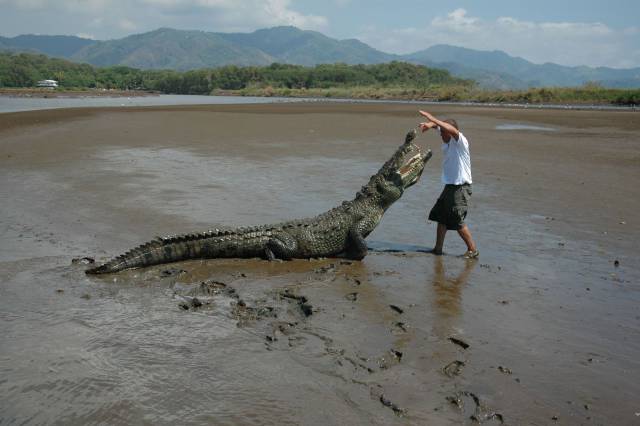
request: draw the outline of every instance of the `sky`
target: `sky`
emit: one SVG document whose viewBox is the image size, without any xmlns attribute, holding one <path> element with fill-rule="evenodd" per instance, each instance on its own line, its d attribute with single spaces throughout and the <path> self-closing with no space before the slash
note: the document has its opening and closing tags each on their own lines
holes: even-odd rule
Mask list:
<svg viewBox="0 0 640 426">
<path fill-rule="evenodd" d="M 216 32 L 247 32 L 280 25 L 292 25 L 302 29 L 314 30 L 337 39 L 356 38 L 381 51 L 400 54 L 415 52 L 437 44 L 447 44 L 481 50 L 501 50 L 536 63 L 552 62 L 563 65 L 607 66 L 617 68 L 640 67 L 640 0 L 519 0 L 479 0 L 457 1 L 404 0 L 101 0 L 0 0 L 0 35 L 7 37 L 24 34 L 74 35 L 102 40 L 122 37 L 163 27 Z"/>
</svg>

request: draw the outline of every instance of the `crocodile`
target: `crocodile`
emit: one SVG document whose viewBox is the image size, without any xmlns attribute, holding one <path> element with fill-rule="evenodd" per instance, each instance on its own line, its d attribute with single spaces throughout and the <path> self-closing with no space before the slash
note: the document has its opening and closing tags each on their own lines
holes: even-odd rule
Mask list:
<svg viewBox="0 0 640 426">
<path fill-rule="evenodd" d="M 421 176 L 427 161 L 433 156 L 430 150 L 424 151 L 413 142 L 418 132 L 414 129 L 408 132 L 403 143 L 392 156 L 357 194 L 355 198 L 313 218 L 295 220 L 274 224 L 223 230 L 217 229 L 199 233 L 160 237 L 139 246 L 103 264 L 86 270 L 87 274 L 113 273 L 127 269 L 195 259 L 212 258 L 256 258 L 289 260 L 296 258 L 343 257 L 354 260 L 363 260 L 368 251 L 365 239 L 377 226 L 386 210 L 401 197 L 405 189 L 415 184 Z"/>
</svg>

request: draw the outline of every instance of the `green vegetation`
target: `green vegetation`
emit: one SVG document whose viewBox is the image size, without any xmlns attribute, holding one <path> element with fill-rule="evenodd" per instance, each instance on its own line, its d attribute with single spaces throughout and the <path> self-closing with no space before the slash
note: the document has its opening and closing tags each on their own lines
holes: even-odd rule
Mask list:
<svg viewBox="0 0 640 426">
<path fill-rule="evenodd" d="M 399 87 L 338 87 L 323 89 L 292 89 L 268 87 L 264 88 L 248 88 L 237 91 L 220 92 L 219 94 L 233 94 L 245 96 L 306 97 L 346 98 L 352 99 L 409 100 L 421 101 L 496 103 L 531 104 L 555 104 L 559 105 L 580 104 L 618 105 L 622 106 L 640 105 L 640 89 L 595 89 L 582 87 L 576 88 L 535 88 L 524 90 L 514 90 L 504 91 L 480 89 L 473 87 L 452 85 L 454 86 L 437 86 L 425 88 Z"/>
<path fill-rule="evenodd" d="M 336 64 L 311 67 L 275 63 L 264 67 L 249 66 L 245 67 L 230 66 L 182 72 L 167 70 L 142 70 L 121 66 L 104 67 L 100 68 L 47 57 L 43 55 L 2 53 L 0 57 L 0 87 L 32 87 L 40 79 L 57 79 L 61 88 L 114 88 L 124 90 L 153 90 L 165 93 L 205 95 L 217 90 L 240 90 L 249 88 L 316 89 L 339 88 L 364 86 L 379 87 L 402 86 L 421 88 L 452 85 L 473 86 L 473 81 L 452 77 L 447 71 L 399 62 L 371 65 L 356 65 Z"/>
<path fill-rule="evenodd" d="M 228 66 L 183 72 L 168 70 L 141 70 L 124 66 L 98 67 L 51 58 L 43 55 L 0 53 L 0 88 L 33 87 L 39 79 L 54 79 L 59 81 L 60 90 L 79 89 L 108 89 L 152 91 L 175 94 L 234 94 L 248 96 L 281 96 L 371 99 L 402 99 L 444 101 L 467 101 L 485 103 L 530 103 L 573 104 L 577 103 L 631 105 L 640 104 L 640 89 L 606 89 L 593 82 L 578 88 L 539 88 L 523 90 L 487 90 L 478 88 L 474 81 L 452 77 L 448 71 L 400 62 L 370 65 L 358 65 L 334 64 L 311 67 L 275 63 L 264 67 L 250 66 L 246 67 Z"/>
</svg>

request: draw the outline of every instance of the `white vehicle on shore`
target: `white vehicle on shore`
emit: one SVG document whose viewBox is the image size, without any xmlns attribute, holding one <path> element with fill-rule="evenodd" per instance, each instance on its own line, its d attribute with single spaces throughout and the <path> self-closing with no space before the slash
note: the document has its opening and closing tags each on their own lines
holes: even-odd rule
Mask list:
<svg viewBox="0 0 640 426">
<path fill-rule="evenodd" d="M 58 86 L 58 82 L 55 80 L 41 80 L 37 82 L 37 87 L 53 88 L 57 88 Z"/>
</svg>

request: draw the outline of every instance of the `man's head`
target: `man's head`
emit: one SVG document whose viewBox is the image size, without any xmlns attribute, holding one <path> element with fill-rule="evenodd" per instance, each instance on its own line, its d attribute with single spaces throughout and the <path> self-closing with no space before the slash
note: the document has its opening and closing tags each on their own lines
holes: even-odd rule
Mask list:
<svg viewBox="0 0 640 426">
<path fill-rule="evenodd" d="M 440 134 L 443 142 L 448 144 L 452 136 L 449 132 L 442 128 L 439 128 Z M 459 130 L 459 128 L 456 120 L 454 119 L 449 118 L 441 121 L 450 124 L 458 130 Z"/>
</svg>

